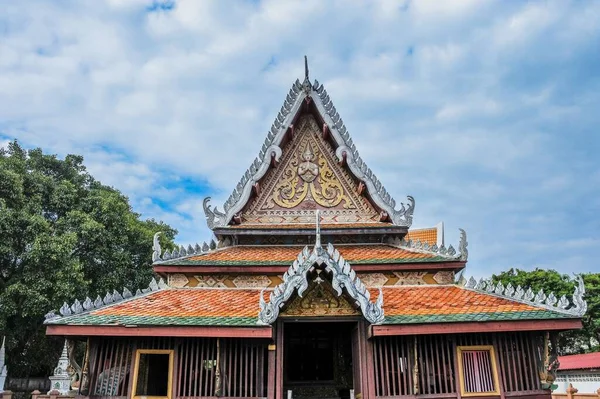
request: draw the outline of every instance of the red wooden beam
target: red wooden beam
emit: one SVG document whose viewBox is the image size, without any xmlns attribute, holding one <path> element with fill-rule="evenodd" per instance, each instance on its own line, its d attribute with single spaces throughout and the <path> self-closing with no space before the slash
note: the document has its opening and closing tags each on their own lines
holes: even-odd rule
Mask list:
<svg viewBox="0 0 600 399">
<path fill-rule="evenodd" d="M 172 265 L 161 265 L 159 264 L 154 266 L 155 273 L 258 273 L 284 273 L 289 269 L 289 265 L 259 266 L 260 265 L 237 266 L 215 265 L 182 266 Z M 353 264 L 352 268 L 357 272 L 390 271 L 427 270 L 450 270 L 457 271 L 463 269 L 466 262 L 424 262 L 420 263 L 416 262 L 414 263 L 382 264 Z M 290 266 L 293 262 L 294 261 L 290 261 Z"/>
<path fill-rule="evenodd" d="M 560 319 L 556 320 L 530 320 L 495 322 L 472 322 L 456 323 L 434 324 L 416 324 L 394 325 L 385 325 L 371 326 L 369 333 L 369 338 L 376 336 L 419 335 L 432 334 L 471 333 L 482 332 L 532 331 L 566 330 L 582 328 L 581 320 L 577 319 Z"/>
<path fill-rule="evenodd" d="M 234 338 L 272 338 L 272 329 L 270 326 L 260 327 L 226 327 L 204 326 L 182 327 L 171 326 L 159 327 L 137 327 L 115 326 L 70 325 L 48 325 L 46 331 L 46 335 L 74 336 L 124 336 L 139 337 L 143 336 L 160 337 L 211 337 Z"/>
</svg>

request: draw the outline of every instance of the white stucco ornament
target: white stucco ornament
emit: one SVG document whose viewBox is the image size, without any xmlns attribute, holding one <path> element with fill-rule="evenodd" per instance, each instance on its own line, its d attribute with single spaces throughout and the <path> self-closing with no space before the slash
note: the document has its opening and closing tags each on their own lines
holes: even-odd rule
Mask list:
<svg viewBox="0 0 600 399">
<path fill-rule="evenodd" d="M 69 365 L 68 354 L 67 342 L 65 339 L 65 342 L 62 353 L 59 359 L 53 375 L 49 377 L 50 381 L 51 381 L 49 394 L 53 391 L 58 391 L 62 395 L 68 395 L 70 390 L 71 382 L 71 378 L 68 373 L 67 369 Z"/>
<path fill-rule="evenodd" d="M 3 337 L 3 340 L 2 345 L 0 348 L 0 392 L 4 391 L 5 382 L 7 377 L 7 367 L 5 363 L 5 337 Z"/>
</svg>

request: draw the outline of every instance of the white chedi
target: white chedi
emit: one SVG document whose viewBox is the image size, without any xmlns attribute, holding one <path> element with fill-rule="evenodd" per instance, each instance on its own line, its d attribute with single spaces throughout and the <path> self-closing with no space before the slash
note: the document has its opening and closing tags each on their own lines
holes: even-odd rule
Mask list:
<svg viewBox="0 0 600 399">
<path fill-rule="evenodd" d="M 65 345 L 64 345 L 62 353 L 54 370 L 54 374 L 51 376 L 49 378 L 51 382 L 49 394 L 54 391 L 58 391 L 60 395 L 65 395 L 69 394 L 70 389 L 71 385 L 71 378 L 67 371 L 69 365 L 68 354 L 67 342 L 65 339 Z"/>
<path fill-rule="evenodd" d="M 3 337 L 3 340 L 2 345 L 0 348 L 0 393 L 4 391 L 4 388 L 7 376 L 7 367 L 5 361 L 5 337 Z"/>
</svg>

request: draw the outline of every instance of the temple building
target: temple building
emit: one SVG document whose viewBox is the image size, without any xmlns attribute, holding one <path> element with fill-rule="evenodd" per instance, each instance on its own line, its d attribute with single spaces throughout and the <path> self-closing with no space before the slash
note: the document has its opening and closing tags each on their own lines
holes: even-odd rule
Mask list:
<svg viewBox="0 0 600 399">
<path fill-rule="evenodd" d="M 553 339 L 559 331 L 580 328 L 586 306 L 581 279 L 572 298 L 557 298 L 552 294 L 462 277 L 468 258 L 466 233 L 461 230 L 459 243 L 454 246 L 444 243 L 443 226 L 411 231 L 416 200 L 409 196 L 402 204 L 395 201 L 362 159 L 323 84 L 310 80 L 307 67 L 305 80 L 294 82 L 258 154 L 221 209 L 210 204 L 210 197 L 203 202 L 207 222 L 215 238 L 208 243 L 164 251 L 156 235 L 153 248 L 153 267 L 157 276 L 147 289 L 133 293 L 127 289 L 106 294 L 103 298 L 77 300 L 46 316 L 47 333 L 86 346 L 85 359 L 73 359 L 73 350 L 68 354 L 79 380 L 78 393 L 91 398 L 321 398 L 453 398 L 472 397 L 549 398 L 553 376 Z"/>
</svg>

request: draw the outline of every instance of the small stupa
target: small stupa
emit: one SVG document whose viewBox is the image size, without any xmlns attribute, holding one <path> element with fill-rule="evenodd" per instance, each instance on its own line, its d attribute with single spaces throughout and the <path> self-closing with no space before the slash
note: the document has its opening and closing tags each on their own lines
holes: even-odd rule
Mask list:
<svg viewBox="0 0 600 399">
<path fill-rule="evenodd" d="M 60 395 L 68 395 L 70 390 L 71 380 L 67 370 L 69 364 L 68 355 L 67 341 L 65 339 L 65 342 L 62 353 L 59 359 L 53 375 L 49 377 L 51 384 L 51 388 L 48 394 L 54 391 L 58 391 Z"/>
<path fill-rule="evenodd" d="M 0 392 L 3 392 L 7 376 L 7 367 L 5 363 L 5 337 L 3 337 L 3 340 L 2 345 L 0 349 Z"/>
</svg>

